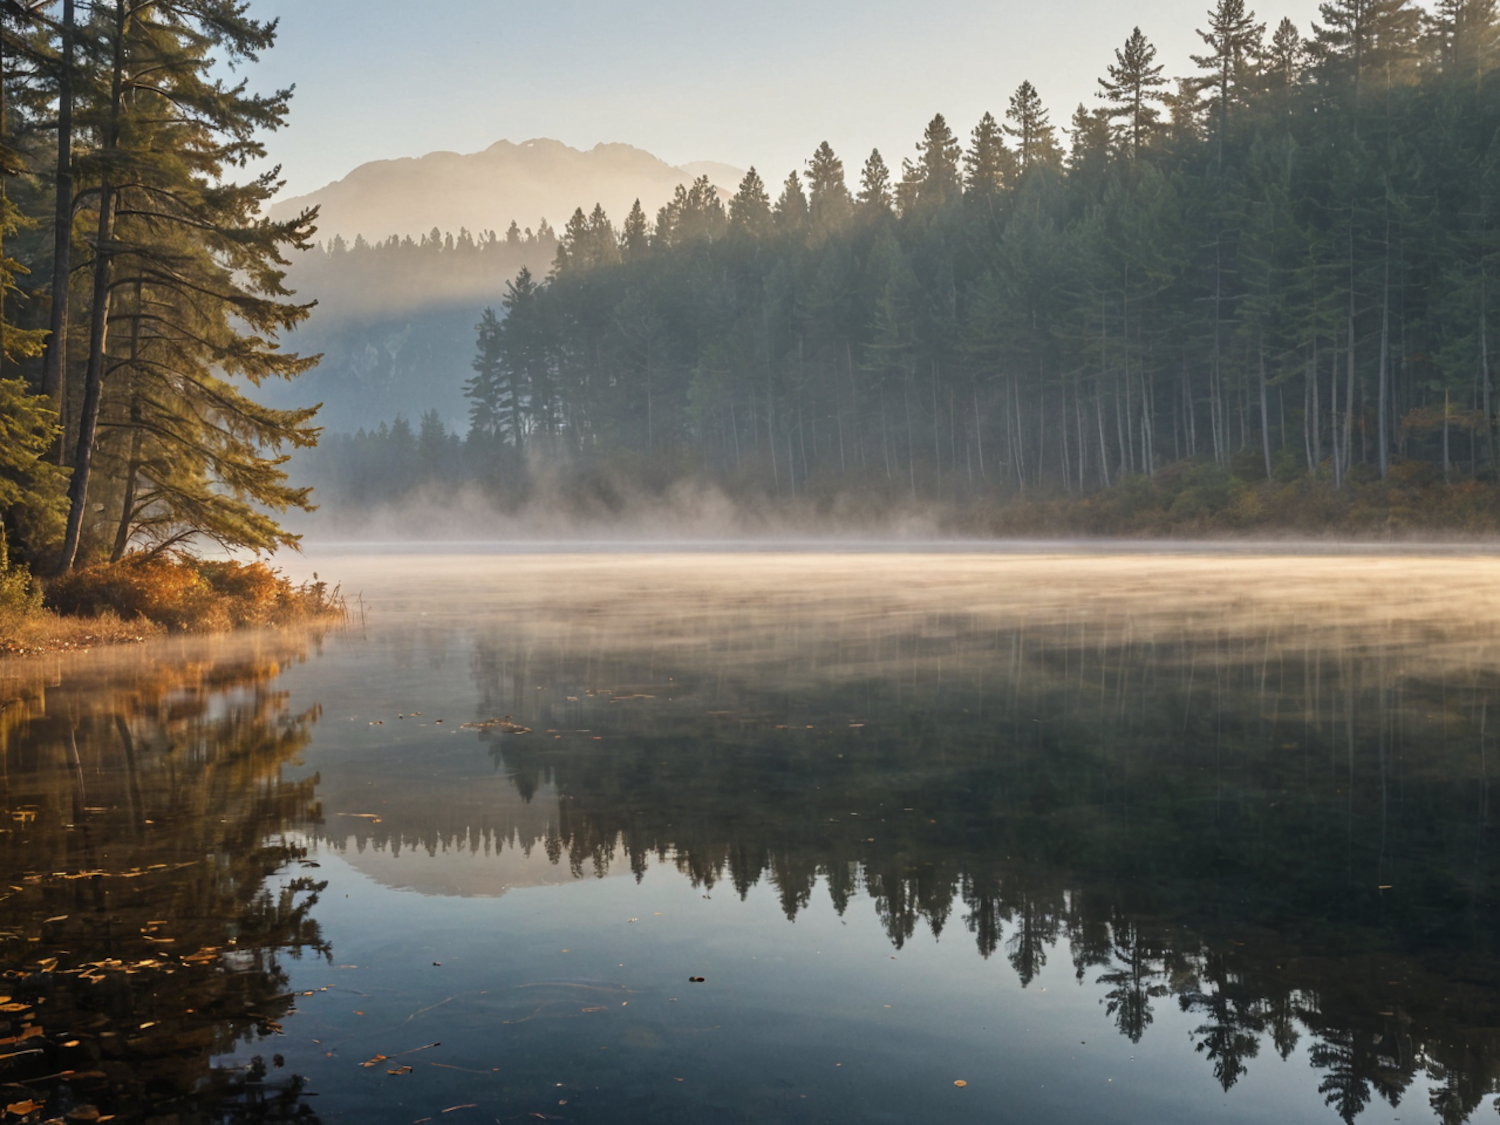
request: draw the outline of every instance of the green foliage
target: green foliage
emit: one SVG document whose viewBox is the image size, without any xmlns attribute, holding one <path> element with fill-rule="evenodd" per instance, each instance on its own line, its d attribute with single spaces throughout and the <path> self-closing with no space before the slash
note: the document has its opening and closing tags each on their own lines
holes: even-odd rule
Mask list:
<svg viewBox="0 0 1500 1125">
<path fill-rule="evenodd" d="M 41 608 L 42 594 L 40 586 L 25 567 L 11 564 L 5 532 L 0 527 L 0 616 L 33 613 Z"/>
</svg>

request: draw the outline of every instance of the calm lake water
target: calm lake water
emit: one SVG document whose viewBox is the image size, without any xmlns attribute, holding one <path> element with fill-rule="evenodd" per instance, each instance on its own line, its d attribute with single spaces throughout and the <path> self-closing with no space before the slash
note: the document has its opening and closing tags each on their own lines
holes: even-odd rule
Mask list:
<svg viewBox="0 0 1500 1125">
<path fill-rule="evenodd" d="M 1477 558 L 622 552 L 618 554 L 320 557 L 306 564 L 362 595 L 347 631 L 192 641 L 0 667 L 0 1100 L 14 1122 L 113 1115 L 118 1122 L 886 1122 L 1494 1121 L 1500 1086 L 1500 854 L 1488 790 L 1500 773 L 1500 562 Z"/>
</svg>

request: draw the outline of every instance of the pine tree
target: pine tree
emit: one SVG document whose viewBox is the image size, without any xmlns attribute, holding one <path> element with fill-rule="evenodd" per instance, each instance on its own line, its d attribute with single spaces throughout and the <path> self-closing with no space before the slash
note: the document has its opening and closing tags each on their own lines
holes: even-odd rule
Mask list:
<svg viewBox="0 0 1500 1125">
<path fill-rule="evenodd" d="M 1202 84 L 1212 92 L 1209 108 L 1217 124 L 1221 152 L 1232 104 L 1244 101 L 1242 89 L 1252 77 L 1266 26 L 1256 23 L 1254 13 L 1246 10 L 1244 0 L 1219 0 L 1210 14 L 1208 29 L 1196 32 L 1210 50 L 1205 55 L 1192 55 L 1192 60 L 1199 68 L 1210 72 Z"/>
<path fill-rule="evenodd" d="M 888 213 L 894 202 L 892 194 L 890 172 L 877 148 L 871 152 L 862 169 L 858 202 L 867 212 Z"/>
<path fill-rule="evenodd" d="M 782 192 L 775 205 L 774 216 L 776 225 L 780 230 L 790 233 L 800 232 L 805 229 L 808 219 L 808 202 L 798 173 L 794 170 L 785 181 Z"/>
<path fill-rule="evenodd" d="M 1295 24 L 1289 18 L 1283 18 L 1273 33 L 1262 62 L 1262 79 L 1269 89 L 1283 94 L 1291 90 L 1299 81 L 1306 52 L 1302 38 Z"/>
<path fill-rule="evenodd" d="M 1068 161 L 1070 171 L 1081 173 L 1087 170 L 1100 168 L 1108 158 L 1111 139 L 1111 129 L 1108 111 L 1102 108 L 1090 111 L 1080 102 L 1071 119 L 1068 131 L 1071 143 Z"/>
<path fill-rule="evenodd" d="M 1496 0 L 1438 0 L 1427 22 L 1429 38 L 1433 43 L 1439 64 L 1446 73 L 1463 80 L 1473 82 L 1477 91 L 1485 76 L 1493 69 L 1500 50 L 1500 10 Z"/>
<path fill-rule="evenodd" d="M 553 274 L 559 276 L 567 274 L 570 270 L 588 268 L 590 238 L 589 219 L 579 206 L 565 224 L 562 236 L 557 247 L 553 265 Z"/>
<path fill-rule="evenodd" d="M 108 46 L 108 93 L 90 114 L 104 140 L 84 168 L 97 177 L 97 232 L 90 313 L 90 339 L 60 570 L 71 568 L 84 542 L 94 462 L 101 449 L 124 496 L 115 517 L 115 554 L 139 536 L 158 550 L 205 536 L 225 546 L 267 550 L 297 542 L 266 513 L 310 506 L 309 490 L 287 484 L 285 449 L 314 445 L 313 409 L 272 410 L 255 403 L 239 386 L 297 377 L 316 361 L 280 351 L 276 338 L 308 317 L 309 307 L 293 303 L 285 286 L 285 250 L 308 248 L 314 213 L 274 222 L 260 215 L 279 185 L 274 170 L 238 185 L 225 176 L 226 169 L 265 156 L 259 134 L 281 127 L 287 114 L 289 91 L 259 97 L 214 75 L 225 60 L 249 61 L 274 44 L 275 28 L 220 0 L 115 0 L 98 35 Z"/>
<path fill-rule="evenodd" d="M 1055 128 L 1050 124 L 1049 116 L 1036 89 L 1030 81 L 1023 81 L 1011 97 L 1006 115 L 1008 123 L 1003 131 L 1017 142 L 1017 156 L 1020 168 L 1023 172 L 1037 165 L 1060 166 L 1062 154 L 1056 138 Z"/>
<path fill-rule="evenodd" d="M 846 183 L 844 164 L 835 154 L 828 142 L 823 141 L 808 162 L 807 184 L 809 197 L 809 216 L 814 227 L 825 232 L 839 228 L 851 213 L 853 202 Z"/>
<path fill-rule="evenodd" d="M 743 178 L 730 204 L 730 225 L 732 230 L 753 238 L 763 237 L 771 229 L 772 219 L 770 199 L 763 180 L 753 165 Z"/>
<path fill-rule="evenodd" d="M 1163 99 L 1159 91 L 1164 84 L 1162 65 L 1153 65 L 1157 52 L 1136 26 L 1122 48 L 1115 50 L 1115 62 L 1107 67 L 1107 78 L 1099 78 L 1099 97 L 1107 102 L 1109 117 L 1119 122 L 1114 131 L 1132 161 L 1149 145 L 1159 128 L 1159 106 Z"/>
<path fill-rule="evenodd" d="M 1357 104 L 1372 77 L 1382 86 L 1403 81 L 1413 74 L 1419 40 L 1421 13 L 1409 0 L 1324 0 L 1318 5 L 1323 24 L 1314 24 L 1313 50 L 1327 71 L 1344 77 L 1352 83 Z"/>
<path fill-rule="evenodd" d="M 971 144 L 964 156 L 964 188 L 966 196 L 973 199 L 987 199 L 999 195 L 1013 180 L 1015 173 L 1015 155 L 1006 148 L 999 125 L 990 113 L 985 113 L 971 134 Z"/>
<path fill-rule="evenodd" d="M 936 114 L 925 128 L 923 138 L 916 146 L 920 157 L 914 166 L 917 196 L 922 204 L 940 206 L 959 197 L 961 190 L 961 147 L 942 114 Z"/>
<path fill-rule="evenodd" d="M 645 254 L 649 247 L 650 235 L 646 216 L 639 199 L 636 199 L 624 223 L 620 238 L 620 247 L 623 259 L 627 261 L 637 260 Z"/>
</svg>

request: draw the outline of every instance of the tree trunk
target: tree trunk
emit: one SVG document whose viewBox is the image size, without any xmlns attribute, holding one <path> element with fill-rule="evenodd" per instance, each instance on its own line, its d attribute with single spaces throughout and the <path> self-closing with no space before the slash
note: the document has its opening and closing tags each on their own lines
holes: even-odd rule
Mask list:
<svg viewBox="0 0 1500 1125">
<path fill-rule="evenodd" d="M 1490 472 L 1494 474 L 1497 469 L 1495 454 L 1494 433 L 1491 398 L 1491 382 L 1488 361 L 1487 338 L 1487 282 L 1481 265 L 1480 340 L 1480 349 L 1482 392 L 1482 407 L 1484 419 L 1487 461 Z"/>
<path fill-rule="evenodd" d="M 1267 383 L 1263 339 L 1258 345 L 1259 391 L 1263 453 L 1267 481 L 1273 479 L 1269 426 Z"/>
<path fill-rule="evenodd" d="M 1449 392 L 1445 388 L 1442 439 L 1442 454 L 1443 478 L 1445 485 L 1451 483 L 1450 476 L 1450 407 Z"/>
<path fill-rule="evenodd" d="M 1377 424 L 1378 428 L 1377 443 L 1379 471 L 1382 480 L 1387 480 L 1389 473 L 1389 423 L 1388 412 L 1389 384 L 1389 315 L 1390 295 L 1389 228 L 1387 228 L 1384 280 L 1382 299 L 1382 312 L 1378 383 Z M 1486 377 L 1485 383 L 1486 399 L 1488 395 L 1488 381 Z"/>
<path fill-rule="evenodd" d="M 62 31 L 62 56 L 59 86 L 59 107 L 54 218 L 54 257 L 48 337 L 43 355 L 42 388 L 62 414 L 69 314 L 73 210 L 72 137 L 74 42 L 74 0 L 63 0 Z"/>
<path fill-rule="evenodd" d="M 132 387 L 130 414 L 132 424 L 131 445 L 124 486 L 121 515 L 111 556 L 111 562 L 119 562 L 128 548 L 132 532 L 138 475 L 141 463 L 142 435 L 140 402 Z M 143 285 L 138 279 L 134 288 L 134 312 L 131 329 L 129 374 L 133 383 L 139 357 L 141 321 L 143 310 L 142 299 Z"/>
<path fill-rule="evenodd" d="M 113 172 L 111 164 L 117 148 L 123 84 L 125 16 L 125 0 L 116 0 L 115 33 L 110 120 L 107 127 L 103 154 L 104 175 L 101 184 L 90 331 L 90 345 L 74 466 L 69 489 L 69 511 L 66 534 L 58 569 L 63 575 L 71 570 L 76 560 L 83 529 L 104 379 L 110 305 L 114 223 L 114 190 L 110 182 Z"/>
</svg>

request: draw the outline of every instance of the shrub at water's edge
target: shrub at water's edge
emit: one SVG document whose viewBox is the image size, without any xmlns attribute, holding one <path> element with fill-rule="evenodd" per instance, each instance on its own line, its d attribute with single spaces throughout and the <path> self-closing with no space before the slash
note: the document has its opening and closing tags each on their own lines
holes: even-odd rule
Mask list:
<svg viewBox="0 0 1500 1125">
<path fill-rule="evenodd" d="M 21 590 L 20 584 L 0 573 L 0 654 L 13 654 L 139 641 L 163 633 L 224 631 L 238 628 L 340 623 L 347 617 L 341 591 L 320 580 L 297 584 L 264 563 L 203 560 L 191 557 L 133 555 L 119 562 L 78 569 L 52 583 L 42 595 L 28 579 L 24 595 L 14 596 L 11 587 Z"/>
</svg>

